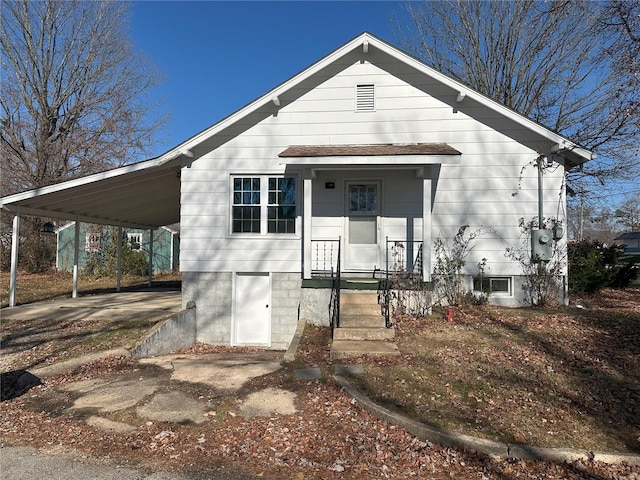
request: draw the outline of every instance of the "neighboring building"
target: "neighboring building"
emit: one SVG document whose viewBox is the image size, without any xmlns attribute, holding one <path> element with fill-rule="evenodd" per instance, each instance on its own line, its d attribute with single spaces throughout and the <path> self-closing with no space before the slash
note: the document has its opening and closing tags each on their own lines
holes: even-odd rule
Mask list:
<svg viewBox="0 0 640 480">
<path fill-rule="evenodd" d="M 633 259 L 640 260 L 640 232 L 627 232 L 615 238 L 615 241 L 619 242 L 625 246 L 624 257 Z"/>
<path fill-rule="evenodd" d="M 178 229 L 171 227 L 161 227 L 153 231 L 153 274 L 176 272 L 179 267 L 179 258 L 180 238 Z M 117 228 L 103 225 L 89 224 L 80 222 L 78 269 L 82 269 L 86 266 L 89 259 L 92 255 L 99 255 L 107 245 L 111 244 L 117 233 Z M 56 268 L 61 271 L 73 271 L 74 256 L 75 222 L 71 222 L 59 228 L 57 232 Z M 148 258 L 150 230 L 142 229 L 123 228 L 123 239 L 132 249 L 145 252 Z"/>
</svg>

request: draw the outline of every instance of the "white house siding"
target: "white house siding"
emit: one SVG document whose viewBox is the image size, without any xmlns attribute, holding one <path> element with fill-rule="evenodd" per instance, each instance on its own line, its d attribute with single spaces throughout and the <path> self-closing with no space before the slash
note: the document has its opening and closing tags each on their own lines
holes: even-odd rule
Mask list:
<svg viewBox="0 0 640 480">
<path fill-rule="evenodd" d="M 230 235 L 230 175 L 276 174 L 293 173 L 298 175 L 298 215 L 302 214 L 302 180 L 310 171 L 289 166 L 277 155 L 291 145 L 351 145 L 396 143 L 447 143 L 462 153 L 459 164 L 425 168 L 424 172 L 433 179 L 432 238 L 453 236 L 461 225 L 470 224 L 470 229 L 487 228 L 468 258 L 468 274 L 475 274 L 480 258 L 488 258 L 491 275 L 517 275 L 520 267 L 503 256 L 506 247 L 515 246 L 520 235 L 519 218 L 530 219 L 537 215 L 537 173 L 531 164 L 540 152 L 551 147 L 548 141 L 468 98 L 456 104 L 457 92 L 374 50 L 367 54 L 356 51 L 344 58 L 339 69 L 334 65 L 296 87 L 279 94 L 280 107 L 268 103 L 208 141 L 194 149 L 194 160 L 182 170 L 181 221 L 181 271 L 186 274 L 216 272 L 276 272 L 302 275 L 302 220 L 298 222 L 296 235 L 260 236 Z M 333 171 L 319 170 L 313 185 L 312 238 L 331 238 L 341 235 L 345 178 L 382 178 L 384 198 L 383 215 L 384 236 L 394 237 L 407 230 L 407 218 L 412 223 L 417 240 L 421 230 L 421 181 L 414 170 L 396 170 L 392 165 L 390 170 Z M 563 168 L 545 173 L 545 216 L 564 215 L 564 194 L 560 196 Z M 375 84 L 375 112 L 355 112 L 355 87 L 364 83 Z M 322 189 L 325 181 L 335 181 L 336 189 L 332 191 Z"/>
</svg>

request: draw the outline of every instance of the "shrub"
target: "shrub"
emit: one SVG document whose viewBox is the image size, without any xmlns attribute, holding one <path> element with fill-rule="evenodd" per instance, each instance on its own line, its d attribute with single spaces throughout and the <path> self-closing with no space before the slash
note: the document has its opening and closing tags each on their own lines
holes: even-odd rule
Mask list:
<svg viewBox="0 0 640 480">
<path fill-rule="evenodd" d="M 569 288 L 572 293 L 591 293 L 605 287 L 620 288 L 627 288 L 640 274 L 640 266 L 631 262 L 622 263 L 620 259 L 624 251 L 624 247 L 617 245 L 608 246 L 596 240 L 584 240 L 570 244 L 568 249 L 569 259 Z"/>
</svg>

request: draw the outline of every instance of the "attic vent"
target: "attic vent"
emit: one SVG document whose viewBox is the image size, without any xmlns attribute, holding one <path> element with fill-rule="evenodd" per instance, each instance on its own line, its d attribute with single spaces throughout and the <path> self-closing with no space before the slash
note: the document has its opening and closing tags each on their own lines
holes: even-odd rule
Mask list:
<svg viewBox="0 0 640 480">
<path fill-rule="evenodd" d="M 374 111 L 375 109 L 374 84 L 360 84 L 356 86 L 356 111 Z"/>
</svg>

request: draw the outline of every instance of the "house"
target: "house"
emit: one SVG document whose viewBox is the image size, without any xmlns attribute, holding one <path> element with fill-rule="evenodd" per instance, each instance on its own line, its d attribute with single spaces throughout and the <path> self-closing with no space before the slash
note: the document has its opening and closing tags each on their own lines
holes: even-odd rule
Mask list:
<svg viewBox="0 0 640 480">
<path fill-rule="evenodd" d="M 624 258 L 629 260 L 636 259 L 636 260 L 640 259 L 640 232 L 628 232 L 620 235 L 614 239 L 617 242 L 619 242 L 624 245 Z"/>
<path fill-rule="evenodd" d="M 179 244 L 180 240 L 178 228 L 163 226 L 153 231 L 153 274 L 168 273 L 179 270 Z M 79 269 L 85 268 L 90 258 L 97 255 L 104 255 L 105 251 L 113 245 L 113 239 L 117 237 L 116 230 L 105 225 L 89 224 L 81 222 L 79 232 L 79 254 L 78 265 Z M 75 222 L 70 222 L 56 230 L 56 268 L 61 271 L 73 271 L 75 248 Z M 147 229 L 131 228 L 122 232 L 123 240 L 134 251 L 142 251 L 148 256 L 151 231 Z"/>
<path fill-rule="evenodd" d="M 345 277 L 383 278 L 387 270 L 398 266 L 429 281 L 436 260 L 435 241 L 450 241 L 463 225 L 480 232 L 470 249 L 463 272 L 469 290 L 486 284 L 492 287 L 491 302 L 515 307 L 524 303 L 522 264 L 504 255 L 507 249 L 522 245 L 521 219 L 553 218 L 555 245 L 560 252 L 567 251 L 560 225 L 566 222 L 564 171 L 593 157 L 590 151 L 445 76 L 369 33 L 363 33 L 248 105 L 155 159 L 4 199 L 2 207 L 15 213 L 40 212 L 73 218 L 78 215 L 114 225 L 157 226 L 179 221 L 181 230 L 182 305 L 195 304 L 197 311 L 197 339 L 202 343 L 286 348 L 292 339 L 299 318 L 327 325 L 331 288 L 313 280 L 339 272 Z M 534 238 L 534 248 L 549 246 L 551 230 L 544 230 Z M 110 202 L 100 202 L 100 191 L 108 192 Z M 566 264 L 558 272 L 566 282 Z M 557 293 L 566 300 L 566 290 Z"/>
</svg>

